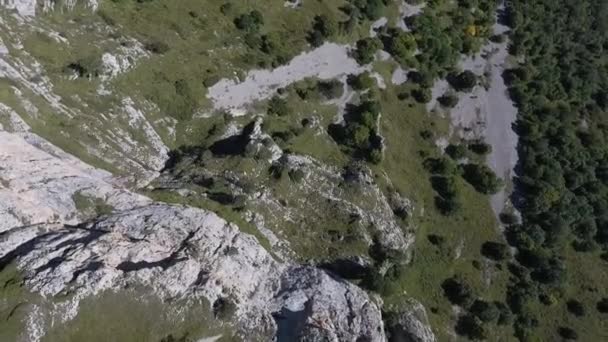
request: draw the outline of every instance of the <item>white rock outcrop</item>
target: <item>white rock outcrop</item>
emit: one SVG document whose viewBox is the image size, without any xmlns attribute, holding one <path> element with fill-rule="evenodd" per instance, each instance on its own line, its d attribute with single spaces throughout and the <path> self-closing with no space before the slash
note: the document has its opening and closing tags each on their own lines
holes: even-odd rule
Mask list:
<svg viewBox="0 0 608 342">
<path fill-rule="evenodd" d="M 286 338 L 306 336 L 307 340 L 340 341 L 356 341 L 361 338 L 371 341 L 383 341 L 383 325 L 379 308 L 364 291 L 349 283 L 336 279 L 325 272 L 315 268 L 277 262 L 252 236 L 240 232 L 236 226 L 228 223 L 214 214 L 200 209 L 162 204 L 152 204 L 119 213 L 91 222 L 74 226 L 60 225 L 32 226 L 14 229 L 4 234 L 0 259 L 3 263 L 16 262 L 25 275 L 29 289 L 47 296 L 71 293 L 80 298 L 106 290 L 117 289 L 135 285 L 148 285 L 164 298 L 191 296 L 204 296 L 211 303 L 226 300 L 233 302 L 237 308 L 235 325 L 242 331 L 258 331 L 265 334 L 281 334 Z M 29 231 L 39 232 L 25 242 L 21 237 Z M 12 246 L 5 241 L 17 241 Z"/>
<path fill-rule="evenodd" d="M 15 264 L 24 273 L 28 289 L 46 296 L 65 295 L 77 300 L 105 291 L 140 285 L 151 287 L 161 298 L 206 298 L 212 305 L 218 301 L 230 301 L 236 305 L 234 324 L 240 332 L 256 331 L 263 336 L 276 335 L 280 341 L 306 338 L 311 341 L 384 341 L 383 325 L 379 307 L 364 291 L 317 268 L 276 261 L 254 237 L 240 232 L 236 226 L 205 210 L 182 206 L 157 203 L 116 186 L 108 173 L 97 170 L 60 151 L 32 133 L 11 133 L 0 130 L 0 223 L 0 265 Z M 88 222 L 80 222 L 73 196 L 77 192 L 85 192 L 91 196 L 102 198 L 114 208 L 113 213 Z M 29 315 L 34 320 L 40 315 Z M 37 327 L 44 325 L 30 322 Z"/>
<path fill-rule="evenodd" d="M 10 133 L 0 130 L 0 233 L 15 227 L 47 223 L 64 223 L 75 224 L 79 222 L 79 212 L 73 197 L 78 193 L 102 201 L 118 210 L 149 203 L 149 199 L 120 188 L 112 178 L 111 174 L 91 167 L 58 149 L 43 139 L 34 134 L 26 132 L 18 133 Z"/>
<path fill-rule="evenodd" d="M 389 337 L 390 341 L 401 342 L 435 342 L 436 340 L 435 336 L 430 327 L 424 306 L 418 302 L 410 299 L 407 304 L 396 312 L 389 314 L 387 330 L 388 330 L 390 335 Z"/>
</svg>

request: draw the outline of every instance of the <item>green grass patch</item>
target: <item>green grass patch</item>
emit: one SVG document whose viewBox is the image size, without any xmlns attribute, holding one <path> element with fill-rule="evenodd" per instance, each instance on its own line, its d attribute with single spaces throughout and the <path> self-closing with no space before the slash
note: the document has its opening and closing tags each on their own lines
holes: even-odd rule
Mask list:
<svg viewBox="0 0 608 342">
<path fill-rule="evenodd" d="M 62 324 L 56 324 L 52 326 L 44 337 L 44 341 L 53 342 L 85 341 L 98 342 L 125 341 L 159 341 L 173 337 L 175 341 L 183 338 L 194 340 L 201 338 L 222 335 L 221 341 L 233 341 L 230 327 L 214 319 L 209 303 L 202 299 L 186 301 L 187 300 L 163 301 L 148 291 L 130 290 L 124 290 L 116 292 L 107 291 L 99 295 L 84 299 L 80 304 L 79 312 L 74 319 Z"/>
<path fill-rule="evenodd" d="M 429 180 L 430 175 L 423 165 L 425 158 L 439 155 L 433 139 L 448 134 L 448 120 L 427 113 L 423 105 L 415 103 L 413 99 L 399 100 L 397 95 L 412 86 L 408 84 L 398 87 L 389 86 L 382 94 L 382 105 L 381 134 L 386 140 L 385 158 L 375 170 L 379 175 L 386 174 L 396 189 L 414 201 L 415 209 L 413 221 L 417 229 L 417 239 L 412 251 L 413 255 L 411 264 L 406 267 L 398 283 L 396 291 L 385 299 L 389 303 L 400 300 L 399 295 L 404 292 L 422 302 L 429 312 L 429 318 L 439 341 L 451 338 L 456 318 L 440 284 L 452 275 L 461 275 L 466 279 L 479 297 L 488 300 L 505 301 L 504 289 L 508 276 L 505 265 L 498 266 L 482 257 L 480 253 L 481 245 L 488 240 L 498 241 L 502 239 L 497 227 L 497 222 L 490 207 L 489 198 L 476 192 L 472 187 L 458 176 L 457 181 L 462 208 L 453 216 L 444 216 L 435 207 L 435 193 Z M 492 327 L 493 336 L 510 337 L 510 329 Z M 441 246 L 433 245 L 428 238 L 429 234 L 441 236 L 444 241 Z M 426 139 L 421 136 L 423 131 L 433 132 L 434 136 Z"/>
</svg>

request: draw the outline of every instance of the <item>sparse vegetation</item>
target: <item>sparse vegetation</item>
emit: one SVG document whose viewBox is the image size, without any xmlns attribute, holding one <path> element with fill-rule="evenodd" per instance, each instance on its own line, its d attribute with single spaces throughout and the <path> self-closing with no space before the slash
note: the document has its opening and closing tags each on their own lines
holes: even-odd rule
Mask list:
<svg viewBox="0 0 608 342">
<path fill-rule="evenodd" d="M 190 156 L 207 169 L 231 170 L 239 176 L 236 185 L 198 175 L 192 179 L 193 188 L 205 188 L 205 199 L 184 199 L 166 192 L 157 192 L 160 199 L 205 207 L 221 214 L 264 241 L 242 214 L 253 206 L 244 194 L 231 193 L 230 185 L 245 189 L 245 195 L 263 186 L 274 194 L 280 206 L 289 207 L 294 202 L 296 188 L 316 182 L 304 169 L 269 161 L 274 143 L 285 153 L 305 154 L 338 169 L 353 160 L 364 159 L 383 192 L 398 187 L 413 203 L 413 215 L 398 214 L 401 223 L 412 221 L 419 229 L 411 263 L 403 265 L 404 255 L 374 258 L 369 271 L 355 281 L 381 294 L 386 305 L 397 302 L 397 294 L 406 292 L 425 303 L 439 341 L 449 338 L 441 326 L 455 326 L 458 334 L 473 339 L 512 339 L 513 332 L 520 340 L 597 339 L 597 329 L 608 310 L 607 292 L 599 285 L 607 282 L 600 265 L 608 260 L 606 186 L 608 171 L 605 142 L 607 98 L 606 61 L 606 6 L 595 0 L 555 4 L 548 0 L 532 3 L 514 0 L 506 16 L 514 32 L 492 37 L 496 1 L 428 1 L 423 13 L 406 19 L 411 33 L 392 28 L 398 3 L 383 0 L 305 1 L 296 10 L 277 5 L 261 8 L 258 2 L 218 1 L 211 4 L 187 0 L 180 2 L 138 1 L 101 2 L 97 16 L 58 14 L 45 19 L 50 27 L 64 19 L 69 46 L 37 33 L 24 38 L 24 49 L 41 62 L 66 106 L 75 101 L 86 113 L 112 113 L 114 96 L 98 96 L 102 52 L 123 42 L 86 31 L 105 23 L 142 43 L 147 56 L 132 65 L 133 69 L 110 80 L 108 90 L 146 104 L 145 116 L 170 149 L 185 144 L 201 147 Z M 447 79 L 456 91 L 469 92 L 484 78 L 456 66 L 461 53 L 475 53 L 486 40 L 501 42 L 510 34 L 513 69 L 504 73 L 520 112 L 515 129 L 520 136 L 520 163 L 515 187 L 521 218 L 505 212 L 499 216 L 506 230 L 506 244 L 497 229 L 486 195 L 498 192 L 504 184 L 483 162 L 493 147 L 481 140 L 455 142 L 448 134 L 445 120 L 426 113 L 423 105 L 432 100 L 431 87 L 438 77 Z M 333 125 L 337 108 L 330 103 L 344 94 L 340 80 L 305 79 L 248 108 L 265 113 L 263 131 L 269 135 L 263 144 L 247 146 L 248 139 L 232 140 L 239 153 L 214 153 L 210 148 L 229 127 L 244 127 L 248 121 L 238 117 L 225 120 L 205 117 L 212 112 L 204 93 L 224 77 L 239 79 L 251 68 L 273 68 L 289 62 L 296 54 L 329 41 L 356 45 L 351 56 L 371 71 L 348 77 L 348 85 L 358 93 L 347 107 L 343 125 Z M 363 241 L 370 233 L 361 228 L 357 217 L 336 214 L 340 205 L 330 203 L 318 210 L 309 221 L 283 227 L 296 254 L 306 262 L 317 258 L 374 254 Z M 40 112 L 46 122 L 32 125 L 36 131 L 75 132 L 86 122 L 84 118 L 50 120 L 51 107 Z M 386 89 L 376 88 L 376 73 L 388 80 L 398 63 L 410 70 L 407 82 L 397 87 L 386 80 Z M 75 199 L 76 205 L 101 215 L 113 210 L 95 199 Z M 378 31 L 378 38 L 368 38 L 369 23 L 385 15 L 389 20 L 388 27 Z M 436 100 L 447 109 L 458 105 L 458 94 L 452 89 Z M 73 154 L 87 154 L 71 143 L 81 138 L 54 137 Z M 434 141 L 445 136 L 452 142 L 441 157 Z M 377 61 L 375 55 L 382 47 L 398 61 Z M 218 305 L 218 315 L 230 320 L 230 304 Z M 163 331 L 161 338 L 180 340 L 182 332 Z M 162 125 L 175 119 L 174 139 Z M 450 304 L 461 306 L 463 310 L 455 319 Z M 100 46 L 89 49 L 91 34 Z M 11 100 L 2 89 L 0 102 Z"/>
</svg>

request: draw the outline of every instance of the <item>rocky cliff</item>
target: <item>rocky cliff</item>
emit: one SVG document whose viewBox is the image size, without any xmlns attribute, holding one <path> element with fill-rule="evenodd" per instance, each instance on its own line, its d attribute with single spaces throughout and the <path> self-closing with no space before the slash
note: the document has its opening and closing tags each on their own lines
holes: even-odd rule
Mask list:
<svg viewBox="0 0 608 342">
<path fill-rule="evenodd" d="M 168 298 L 191 296 L 205 298 L 215 307 L 229 303 L 235 306 L 235 325 L 243 332 L 258 331 L 261 336 L 307 337 L 313 340 L 353 341 L 363 338 L 372 342 L 384 339 L 383 325 L 378 304 L 372 301 L 364 291 L 319 269 L 278 262 L 251 236 L 240 232 L 238 228 L 212 213 L 200 209 L 152 202 L 145 197 L 112 187 L 103 172 L 98 173 L 56 150 L 44 151 L 48 143 L 33 135 L 22 136 L 0 131 L 0 157 L 2 161 L 2 203 L 11 205 L 3 209 L 0 249 L 0 265 L 4 267 L 14 262 L 25 276 L 25 285 L 34 292 L 47 296 L 68 295 L 79 299 L 105 291 L 137 285 L 150 286 L 159 297 Z M 102 198 L 114 208 L 111 214 L 80 222 L 76 213 L 73 195 L 82 192 Z M 28 174 L 28 183 L 21 179 Z"/>
<path fill-rule="evenodd" d="M 365 163 L 348 162 L 325 129 L 336 112 L 324 118 L 314 107 L 289 118 L 308 128 L 309 140 L 328 148 L 330 158 L 303 149 L 294 152 L 284 144 L 294 129 L 277 132 L 277 122 L 259 114 L 253 103 L 265 100 L 276 91 L 277 79 L 286 87 L 312 77 L 338 79 L 346 90 L 346 74 L 363 70 L 348 53 L 348 46 L 330 43 L 296 56 L 288 66 L 248 73 L 245 82 L 225 77 L 216 88 L 198 92 L 201 79 L 190 89 L 185 79 L 171 80 L 159 75 L 176 64 L 175 56 L 189 55 L 192 61 L 211 60 L 215 53 L 233 54 L 222 47 L 214 49 L 185 43 L 171 55 L 163 45 L 114 22 L 111 5 L 97 15 L 90 14 L 103 4 L 96 1 L 0 1 L 0 288 L 0 339 L 23 341 L 79 340 L 72 333 L 87 329 L 85 325 L 60 334 L 57 328 L 65 329 L 82 316 L 81 309 L 111 293 L 132 296 L 141 302 L 153 297 L 162 303 L 161 310 L 178 306 L 174 316 L 181 318 L 180 304 L 198 305 L 211 323 L 198 316 L 187 323 L 194 326 L 213 326 L 225 340 L 386 341 L 381 299 L 337 275 L 338 269 L 326 266 L 336 260 L 357 260 L 365 273 L 372 267 L 370 250 L 379 247 L 384 254 L 406 256 L 414 240 L 413 204 L 393 188 L 390 178 L 379 176 Z M 405 320 L 393 324 L 423 341 L 435 340 L 426 321 Z M 238 94 L 244 100 L 237 105 L 239 117 L 231 116 L 206 102 L 228 101 Z M 253 65 L 228 65 L 225 73 L 237 75 Z M 187 119 L 168 113 L 176 107 L 193 111 Z M 97 306 L 91 316 L 113 316 Z M 333 106 L 334 102 L 318 101 L 312 105 Z M 205 333 L 188 335 L 189 339 L 207 337 Z M 267 82 L 257 97 L 258 82 Z M 393 266 L 382 261 L 378 269 Z M 346 93 L 342 98 L 353 99 L 353 93 Z M 247 90 L 253 94 L 229 93 Z M 190 19 L 200 15 L 190 11 Z"/>
</svg>

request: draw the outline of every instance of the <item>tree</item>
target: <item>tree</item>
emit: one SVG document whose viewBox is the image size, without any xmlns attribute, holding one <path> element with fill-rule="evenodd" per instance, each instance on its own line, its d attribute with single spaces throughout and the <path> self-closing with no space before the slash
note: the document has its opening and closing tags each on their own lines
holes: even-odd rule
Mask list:
<svg viewBox="0 0 608 342">
<path fill-rule="evenodd" d="M 431 179 L 431 183 L 434 190 L 438 192 L 441 197 L 445 198 L 450 198 L 455 197 L 458 192 L 456 182 L 454 177 L 447 176 L 432 176 Z"/>
<path fill-rule="evenodd" d="M 273 96 L 269 102 L 268 107 L 268 113 L 280 116 L 284 116 L 288 115 L 291 111 L 286 100 L 278 96 Z"/>
<path fill-rule="evenodd" d="M 508 307 L 508 306 L 501 302 L 494 302 L 495 307 L 496 306 L 500 313 L 497 323 L 499 325 L 506 325 L 511 324 L 513 319 L 513 315 L 511 311 Z"/>
<path fill-rule="evenodd" d="M 602 298 L 601 300 L 597 302 L 596 307 L 597 311 L 598 311 L 601 313 L 608 313 L 608 298 Z"/>
<path fill-rule="evenodd" d="M 511 245 L 516 247 L 522 250 L 529 250 L 537 248 L 543 245 L 546 239 L 546 233 L 540 226 L 536 225 L 511 225 L 507 230 L 507 235 L 508 241 Z"/>
<path fill-rule="evenodd" d="M 514 214 L 512 213 L 508 213 L 504 212 L 499 215 L 499 217 L 501 222 L 506 225 L 510 225 L 517 224 L 519 221 L 518 217 Z"/>
<path fill-rule="evenodd" d="M 318 31 L 324 38 L 328 38 L 332 37 L 338 33 L 338 23 L 332 18 L 324 14 L 315 16 L 313 23 L 313 31 Z"/>
<path fill-rule="evenodd" d="M 502 261 L 510 258 L 510 254 L 509 247 L 505 244 L 491 241 L 487 241 L 482 245 L 481 252 L 485 257 L 492 259 L 496 261 Z"/>
<path fill-rule="evenodd" d="M 354 89 L 359 91 L 371 88 L 375 85 L 375 79 L 371 75 L 369 71 L 366 71 L 362 73 L 357 75 L 349 75 L 347 79 L 347 83 Z"/>
<path fill-rule="evenodd" d="M 462 279 L 458 277 L 453 277 L 445 280 L 442 284 L 442 289 L 444 290 L 444 294 L 452 304 L 458 305 L 465 308 L 469 307 L 473 302 L 473 291 L 471 287 Z"/>
<path fill-rule="evenodd" d="M 344 91 L 344 87 L 341 81 L 333 79 L 335 80 L 321 81 L 317 82 L 317 87 L 320 93 L 327 99 L 335 99 L 341 97 Z"/>
<path fill-rule="evenodd" d="M 381 0 L 357 0 L 351 2 L 357 10 L 352 12 L 361 13 L 362 17 L 370 20 L 375 20 L 381 17 L 383 10 L 385 6 L 385 1 Z"/>
<path fill-rule="evenodd" d="M 389 35 L 385 41 L 385 49 L 396 59 L 403 64 L 407 64 L 409 58 L 411 58 L 416 50 L 416 41 L 414 37 L 411 33 L 404 32 L 398 29 L 390 29 Z"/>
<path fill-rule="evenodd" d="M 459 145 L 451 144 L 446 147 L 445 151 L 452 159 L 457 160 L 461 159 L 466 157 L 467 150 L 465 146 L 461 145 Z"/>
<path fill-rule="evenodd" d="M 578 334 L 573 329 L 566 327 L 559 327 L 558 330 L 559 335 L 563 338 L 567 340 L 577 340 L 578 338 Z"/>
<path fill-rule="evenodd" d="M 253 36 L 254 42 L 252 43 L 248 42 L 247 44 L 254 48 L 258 49 L 272 58 L 271 62 L 273 66 L 284 64 L 292 57 L 288 45 L 289 45 L 288 40 L 285 35 L 279 32 L 271 32 L 258 38 L 258 34 L 248 34 L 246 38 Z"/>
<path fill-rule="evenodd" d="M 367 146 L 369 141 L 370 131 L 368 127 L 364 125 L 356 123 L 354 123 L 347 126 L 347 145 L 354 147 L 362 148 Z"/>
<path fill-rule="evenodd" d="M 367 159 L 370 163 L 375 164 L 379 164 L 382 160 L 383 157 L 382 150 L 377 148 L 371 148 L 368 153 L 367 155 Z"/>
<path fill-rule="evenodd" d="M 458 97 L 454 94 L 450 93 L 447 93 L 438 98 L 438 102 L 443 106 L 448 108 L 452 108 L 456 106 L 457 105 L 459 101 Z"/>
<path fill-rule="evenodd" d="M 479 192 L 485 194 L 493 194 L 499 191 L 503 184 L 502 180 L 499 178 L 497 178 L 493 171 L 485 165 L 477 164 L 467 164 L 463 166 L 463 178 L 472 185 Z"/>
<path fill-rule="evenodd" d="M 457 75 L 451 75 L 448 77 L 448 81 L 456 90 L 461 91 L 469 92 L 474 88 L 477 83 L 477 77 L 471 70 L 466 70 Z"/>
<path fill-rule="evenodd" d="M 578 317 L 581 317 L 585 315 L 585 307 L 580 301 L 573 299 L 567 301 L 566 305 L 569 312 L 574 315 Z"/>
<path fill-rule="evenodd" d="M 433 78 L 430 73 L 421 71 L 409 71 L 408 74 L 408 79 L 410 79 L 414 82 L 418 84 L 421 88 L 429 88 L 432 86 L 433 82 Z"/>
<path fill-rule="evenodd" d="M 425 169 L 433 174 L 450 175 L 455 174 L 456 170 L 456 164 L 451 160 L 447 158 L 428 158 L 422 163 Z"/>
<path fill-rule="evenodd" d="M 248 32 L 257 32 L 264 23 L 263 15 L 257 10 L 254 10 L 249 13 L 241 15 L 234 20 L 235 26 L 240 30 Z"/>
<path fill-rule="evenodd" d="M 476 141 L 476 142 L 469 144 L 468 148 L 473 152 L 479 155 L 486 155 L 492 152 L 492 146 L 480 140 Z"/>
<path fill-rule="evenodd" d="M 456 214 L 462 207 L 461 203 L 457 197 L 448 197 L 446 198 L 438 196 L 439 197 L 435 197 L 435 204 L 438 209 L 442 214 L 446 216 L 450 216 Z"/>
<path fill-rule="evenodd" d="M 372 38 L 364 38 L 356 42 L 356 48 L 353 54 L 353 56 L 359 64 L 363 65 L 371 63 L 374 59 L 375 54 L 377 50 L 381 48 L 381 43 L 378 39 Z"/>
<path fill-rule="evenodd" d="M 470 309 L 470 312 L 478 318 L 483 322 L 492 322 L 497 320 L 500 316 L 500 312 L 498 308 L 492 303 L 481 300 L 475 300 Z"/>
<path fill-rule="evenodd" d="M 309 40 L 314 47 L 319 46 L 327 39 L 332 37 L 337 34 L 338 30 L 338 25 L 336 21 L 332 18 L 324 14 L 320 15 L 317 15 L 313 20 L 312 32 L 310 33 Z"/>
<path fill-rule="evenodd" d="M 412 96 L 415 98 L 417 102 L 422 103 L 427 103 L 431 101 L 432 99 L 432 93 L 430 89 L 426 88 L 419 88 L 421 89 L 416 89 L 412 91 Z"/>
<path fill-rule="evenodd" d="M 476 317 L 472 315 L 466 315 L 460 317 L 457 323 L 456 328 L 456 332 L 460 335 L 465 336 L 473 340 L 483 340 L 487 338 L 487 333 L 483 326 L 482 322 Z"/>
</svg>

